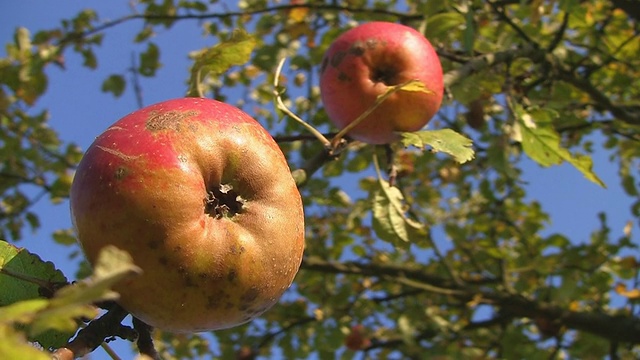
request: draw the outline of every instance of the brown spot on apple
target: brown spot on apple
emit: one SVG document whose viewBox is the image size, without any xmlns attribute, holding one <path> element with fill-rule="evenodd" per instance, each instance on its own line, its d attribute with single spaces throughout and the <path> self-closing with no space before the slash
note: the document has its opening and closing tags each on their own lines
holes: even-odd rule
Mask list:
<svg viewBox="0 0 640 360">
<path fill-rule="evenodd" d="M 329 60 L 325 57 L 326 58 L 323 58 L 320 69 L 320 74 L 322 74 L 326 69 L 328 65 Z"/>
<path fill-rule="evenodd" d="M 157 239 L 156 239 L 149 241 L 147 244 L 149 248 L 154 250 L 158 248 L 159 248 L 162 243 L 162 241 Z"/>
<path fill-rule="evenodd" d="M 260 291 L 257 286 L 253 286 L 248 290 L 241 296 L 240 301 L 241 303 L 239 308 L 243 310 L 250 308 L 254 301 L 259 297 L 260 293 Z"/>
<path fill-rule="evenodd" d="M 167 258 L 163 256 L 162 256 L 158 258 L 159 263 L 165 266 L 168 266 L 169 264 L 169 262 Z"/>
<path fill-rule="evenodd" d="M 345 51 L 338 51 L 331 57 L 329 61 L 331 66 L 336 67 L 340 65 L 340 64 L 347 54 Z"/>
<path fill-rule="evenodd" d="M 145 125 L 147 130 L 154 132 L 163 130 L 167 130 L 180 131 L 180 127 L 183 120 L 190 117 L 198 115 L 198 112 L 194 110 L 185 111 L 171 110 L 173 111 L 159 112 L 152 112 L 147 120 Z"/>
<path fill-rule="evenodd" d="M 351 81 L 351 77 L 350 77 L 345 73 L 341 71 L 338 75 L 338 80 L 344 82 Z"/>
<path fill-rule="evenodd" d="M 129 173 L 130 172 L 127 168 L 123 167 L 118 167 L 115 172 L 115 177 L 117 180 L 121 180 L 125 178 Z"/>
<path fill-rule="evenodd" d="M 355 56 L 362 56 L 365 52 L 365 45 L 364 43 L 360 41 L 356 41 L 351 47 L 349 50 L 349 53 Z"/>
<path fill-rule="evenodd" d="M 227 279 L 229 282 L 233 282 L 237 277 L 237 271 L 235 269 L 231 269 L 228 273 L 227 275 Z"/>
</svg>

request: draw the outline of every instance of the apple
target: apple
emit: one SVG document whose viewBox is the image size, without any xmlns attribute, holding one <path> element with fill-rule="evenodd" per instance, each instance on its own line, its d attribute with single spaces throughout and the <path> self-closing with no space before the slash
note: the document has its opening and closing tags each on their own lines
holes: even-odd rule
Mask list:
<svg viewBox="0 0 640 360">
<path fill-rule="evenodd" d="M 181 98 L 158 103 L 131 113 L 115 123 L 94 140 L 78 166 L 71 188 L 70 202 L 72 219 L 80 243 L 89 261 L 94 262 L 103 246 L 113 245 L 130 253 L 135 264 L 143 270 L 142 275 L 116 286 L 121 306 L 139 319 L 152 326 L 174 332 L 194 332 L 227 328 L 247 322 L 272 307 L 291 284 L 300 266 L 304 247 L 304 218 L 301 198 L 283 153 L 268 132 L 256 121 L 238 108 L 214 100 L 199 98 Z"/>
<path fill-rule="evenodd" d="M 411 80 L 421 80 L 431 92 L 397 91 L 347 134 L 353 138 L 367 143 L 378 144 L 390 143 L 398 139 L 396 132 L 412 132 L 423 128 L 437 112 L 441 104 L 443 95 L 443 72 L 438 56 L 429 41 L 419 32 L 408 26 L 387 22 L 369 22 L 351 29 L 342 34 L 331 44 L 322 61 L 320 72 L 320 87 L 322 102 L 331 121 L 341 129 L 347 126 L 372 106 L 378 97 L 386 92 L 390 86 L 399 85 Z"/>
<path fill-rule="evenodd" d="M 356 351 L 363 350 L 371 346 L 371 341 L 366 334 L 365 328 L 362 324 L 359 324 L 352 326 L 351 331 L 344 339 L 345 346 L 352 351 Z"/>
</svg>

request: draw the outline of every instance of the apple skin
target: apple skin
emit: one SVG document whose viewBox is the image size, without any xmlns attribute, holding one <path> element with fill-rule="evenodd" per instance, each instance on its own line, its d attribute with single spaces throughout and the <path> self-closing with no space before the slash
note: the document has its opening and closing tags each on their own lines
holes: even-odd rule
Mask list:
<svg viewBox="0 0 640 360">
<path fill-rule="evenodd" d="M 390 86 L 402 84 L 410 80 L 421 80 L 433 94 L 401 90 L 385 100 L 379 107 L 348 134 L 353 138 L 367 143 L 376 144 L 389 143 L 399 139 L 395 132 L 414 132 L 425 126 L 438 110 L 442 101 L 444 85 L 442 68 L 438 56 L 428 40 L 419 31 L 404 25 L 387 22 L 371 22 L 362 24 L 343 33 L 331 44 L 322 61 L 320 73 L 320 90 L 323 103 L 330 120 L 341 129 L 348 125 L 373 105 L 377 97 L 385 93 Z"/>
<path fill-rule="evenodd" d="M 158 103 L 131 113 L 112 125 L 94 141 L 79 164 L 71 189 L 70 201 L 72 220 L 82 247 L 89 261 L 93 263 L 104 246 L 113 245 L 130 253 L 135 264 L 144 270 L 142 275 L 116 286 L 121 306 L 147 324 L 171 332 L 195 332 L 227 328 L 247 322 L 273 306 L 292 282 L 300 266 L 304 247 L 304 219 L 302 201 L 283 153 L 268 132 L 250 116 L 235 107 L 214 100 L 198 98 L 181 98 Z"/>
</svg>

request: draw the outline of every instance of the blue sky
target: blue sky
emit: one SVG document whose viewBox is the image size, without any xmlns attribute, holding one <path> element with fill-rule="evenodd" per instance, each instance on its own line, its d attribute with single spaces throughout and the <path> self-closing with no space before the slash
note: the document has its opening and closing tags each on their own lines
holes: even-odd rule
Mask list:
<svg viewBox="0 0 640 360">
<path fill-rule="evenodd" d="M 96 49 L 100 67 L 95 72 L 82 67 L 80 57 L 68 51 L 66 59 L 66 71 L 53 67 L 48 68 L 49 86 L 47 93 L 37 104 L 37 108 L 45 108 L 50 110 L 50 125 L 57 130 L 63 140 L 75 142 L 85 150 L 95 137 L 112 123 L 138 107 L 131 91 L 118 99 L 99 90 L 105 77 L 112 73 L 123 73 L 130 65 L 132 53 L 142 51 L 144 46 L 132 44 L 131 40 L 133 32 L 140 29 L 142 22 L 132 21 L 108 30 L 102 46 Z M 567 164 L 545 169 L 525 160 L 523 180 L 527 182 L 528 198 L 539 200 L 553 221 L 544 233 L 560 232 L 577 241 L 587 241 L 591 232 L 598 227 L 597 213 L 603 211 L 607 213 L 613 239 L 622 236 L 625 224 L 632 219 L 630 212 L 631 199 L 625 196 L 619 184 L 616 167 L 608 162 L 608 153 L 599 150 L 593 160 L 595 171 L 607 185 L 608 189 L 603 189 L 585 179 L 578 171 Z M 163 66 L 153 79 L 142 78 L 145 105 L 171 98 L 183 96 L 190 63 L 185 55 L 189 52 L 213 44 L 213 39 L 204 38 L 198 23 L 190 20 L 177 23 L 168 31 L 160 31 L 155 40 L 164 51 L 161 59 Z M 58 1 L 4 0 L 0 4 L 0 39 L 3 45 L 11 41 L 15 27 L 24 26 L 33 31 L 58 27 L 61 19 L 71 17 L 83 8 L 96 8 L 101 20 L 113 19 L 129 13 L 129 1 L 79 0 Z M 59 266 L 70 278 L 77 266 L 67 260 L 68 249 L 54 247 L 48 237 L 56 229 L 67 228 L 71 225 L 67 203 L 52 207 L 44 198 L 34 209 L 40 216 L 42 227 L 35 233 L 25 233 L 25 239 L 18 244 L 27 248 Z M 99 359 L 104 354 L 97 351 L 92 358 Z M 596 149 L 602 142 L 595 137 Z M 4 45 L 0 50 L 0 55 L 5 56 Z M 638 234 L 637 222 L 633 233 Z"/>
</svg>

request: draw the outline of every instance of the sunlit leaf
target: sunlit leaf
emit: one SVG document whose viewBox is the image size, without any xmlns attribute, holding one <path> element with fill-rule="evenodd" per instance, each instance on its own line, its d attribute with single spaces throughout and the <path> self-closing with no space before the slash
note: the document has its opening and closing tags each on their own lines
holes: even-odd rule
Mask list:
<svg viewBox="0 0 640 360">
<path fill-rule="evenodd" d="M 256 44 L 256 40 L 250 35 L 242 30 L 235 30 L 229 39 L 212 47 L 193 52 L 190 56 L 194 61 L 191 70 L 190 85 L 189 96 L 200 96 L 205 91 L 202 87 L 202 81 L 205 76 L 218 76 L 227 71 L 231 66 L 242 65 L 249 61 L 251 54 Z"/>
<path fill-rule="evenodd" d="M 438 130 L 426 130 L 414 132 L 409 132 L 401 133 L 402 138 L 401 142 L 405 147 L 412 146 L 422 148 L 429 145 L 435 152 L 443 152 L 453 156 L 457 162 L 462 163 L 472 160 L 474 157 L 474 152 L 472 148 L 472 141 L 460 134 L 450 129 L 442 129 Z"/>
<path fill-rule="evenodd" d="M 415 79 L 414 80 L 410 80 L 404 83 L 388 87 L 385 92 L 377 96 L 377 100 L 378 99 L 385 97 L 392 93 L 399 91 L 403 91 L 422 92 L 428 94 L 435 94 L 435 92 L 427 87 L 425 83 L 419 80 Z"/>
<path fill-rule="evenodd" d="M 34 345 L 29 343 L 22 333 L 18 331 L 11 326 L 2 324 L 0 322 L 0 359 L 18 359 L 41 360 L 51 360 L 51 355 L 37 349 Z"/>
<path fill-rule="evenodd" d="M 592 159 L 587 155 L 572 154 L 560 144 L 560 137 L 553 127 L 552 121 L 557 115 L 555 111 L 544 109 L 532 109 L 525 111 L 521 106 L 516 106 L 515 114 L 517 118 L 517 125 L 521 138 L 523 149 L 528 156 L 539 164 L 546 167 L 553 165 L 558 165 L 565 161 L 571 164 L 581 172 L 589 180 L 603 187 L 606 187 L 603 181 L 594 173 Z"/>
<path fill-rule="evenodd" d="M 620 295 L 632 300 L 636 300 L 640 299 L 640 289 L 634 288 L 629 290 L 625 284 L 623 283 L 617 283 L 614 288 L 615 292 Z"/>
<path fill-rule="evenodd" d="M 25 249 L 19 248 L 4 241 L 0 241 L 0 290 L 0 306 L 11 304 L 17 301 L 36 298 L 40 297 L 43 289 L 48 289 L 51 293 L 58 285 L 67 283 L 67 280 L 61 272 L 55 268 L 53 263 L 43 260 L 38 256 L 29 252 Z"/>
<path fill-rule="evenodd" d="M 371 195 L 371 200 L 373 216 L 372 222 L 374 231 L 382 239 L 389 242 L 396 243 L 398 239 L 406 243 L 407 242 L 423 240 L 427 235 L 427 230 L 424 225 L 410 218 L 406 214 L 407 210 L 404 203 L 404 198 L 400 190 L 381 178 L 379 172 L 378 187 L 374 189 Z"/>
</svg>

